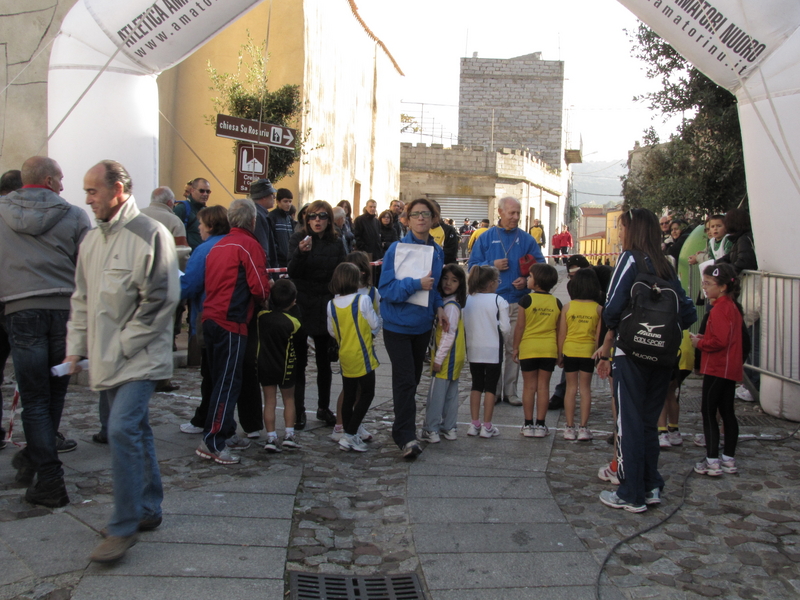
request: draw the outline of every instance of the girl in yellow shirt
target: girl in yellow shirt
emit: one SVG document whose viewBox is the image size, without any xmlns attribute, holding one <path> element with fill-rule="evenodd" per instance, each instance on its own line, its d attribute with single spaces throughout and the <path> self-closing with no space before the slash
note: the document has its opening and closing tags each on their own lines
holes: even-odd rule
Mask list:
<svg viewBox="0 0 800 600">
<path fill-rule="evenodd" d="M 581 397 L 580 426 L 577 433 L 577 441 L 591 441 L 592 435 L 587 426 L 591 408 L 591 380 L 594 369 L 593 355 L 598 346 L 601 323 L 602 307 L 596 300 L 602 296 L 599 281 L 593 269 L 584 268 L 579 270 L 569 282 L 567 288 L 571 301 L 562 310 L 559 322 L 558 341 L 558 363 L 566 373 L 566 389 L 564 401 L 565 416 L 567 423 L 564 432 L 564 440 L 576 440 L 574 420 L 577 393 L 579 388 Z"/>
</svg>

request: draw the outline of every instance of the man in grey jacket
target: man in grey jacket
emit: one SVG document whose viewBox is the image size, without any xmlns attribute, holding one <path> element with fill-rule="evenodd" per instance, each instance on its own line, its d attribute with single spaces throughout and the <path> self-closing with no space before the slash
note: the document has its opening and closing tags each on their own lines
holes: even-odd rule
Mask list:
<svg viewBox="0 0 800 600">
<path fill-rule="evenodd" d="M 69 380 L 69 376 L 51 377 L 49 368 L 62 362 L 65 356 L 66 330 L 79 245 L 91 225 L 84 211 L 61 198 L 63 173 L 53 159 L 36 156 L 25 161 L 22 168 L 22 188 L 0 198 L 0 298 L 5 305 L 6 323 L 23 410 L 22 419 L 27 445 L 13 457 L 12 464 L 17 470 L 16 481 L 30 485 L 24 497 L 30 502 L 50 507 L 64 506 L 69 502 L 62 465 L 57 453 L 56 438 Z M 32 486 L 34 474 L 38 476 L 36 484 Z"/>
<path fill-rule="evenodd" d="M 70 373 L 77 372 L 80 358 L 89 358 L 89 382 L 92 389 L 105 392 L 109 402 L 108 437 L 112 458 L 114 511 L 107 527 L 107 537 L 95 549 L 90 557 L 94 562 L 109 563 L 119 560 L 136 540 L 138 531 L 154 529 L 161 524 L 163 491 L 149 418 L 148 405 L 157 381 L 172 377 L 172 318 L 180 295 L 177 262 L 173 237 L 163 225 L 141 214 L 132 195 L 132 182 L 125 168 L 119 162 L 106 160 L 92 167 L 84 177 L 85 202 L 93 209 L 98 227 L 89 232 L 83 243 L 75 275 L 75 291 L 72 297 L 65 362 L 70 363 Z"/>
</svg>

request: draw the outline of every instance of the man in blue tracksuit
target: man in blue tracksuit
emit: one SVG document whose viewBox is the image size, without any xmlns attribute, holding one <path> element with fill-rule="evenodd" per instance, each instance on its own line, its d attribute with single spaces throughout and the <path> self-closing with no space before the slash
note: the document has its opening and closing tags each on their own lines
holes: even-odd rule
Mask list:
<svg viewBox="0 0 800 600">
<path fill-rule="evenodd" d="M 479 237 L 474 244 L 468 263 L 469 268 L 475 265 L 487 265 L 496 267 L 500 272 L 501 281 L 496 293 L 505 299 L 509 304 L 509 315 L 512 331 L 515 329 L 519 300 L 528 293 L 526 278 L 521 275 L 520 259 L 527 255 L 533 256 L 536 262 L 544 263 L 545 259 L 537 243 L 531 235 L 518 228 L 521 211 L 521 203 L 516 198 L 508 196 L 498 201 L 499 225 L 491 228 Z M 497 390 L 497 396 L 512 405 L 521 406 L 522 402 L 517 392 L 517 381 L 519 366 L 513 359 L 513 335 L 508 335 L 504 341 L 504 370 L 502 382 L 502 390 Z"/>
</svg>

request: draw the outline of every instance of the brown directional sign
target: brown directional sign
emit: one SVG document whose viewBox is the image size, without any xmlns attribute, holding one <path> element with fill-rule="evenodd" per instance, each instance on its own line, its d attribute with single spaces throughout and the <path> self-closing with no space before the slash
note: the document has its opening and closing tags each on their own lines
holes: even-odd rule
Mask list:
<svg viewBox="0 0 800 600">
<path fill-rule="evenodd" d="M 267 178 L 267 173 L 269 157 L 269 147 L 240 142 L 237 144 L 236 161 L 236 169 L 235 194 L 248 194 L 251 183 L 263 178 Z"/>
<path fill-rule="evenodd" d="M 295 149 L 296 131 L 287 127 L 266 123 L 260 123 L 255 120 L 240 118 L 219 114 L 217 116 L 216 136 L 247 142 L 252 142 L 262 145 L 288 149 Z"/>
</svg>

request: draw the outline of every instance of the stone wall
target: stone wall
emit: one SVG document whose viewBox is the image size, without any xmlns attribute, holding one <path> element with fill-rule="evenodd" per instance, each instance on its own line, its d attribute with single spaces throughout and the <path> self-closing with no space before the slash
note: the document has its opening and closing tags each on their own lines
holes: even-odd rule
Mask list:
<svg viewBox="0 0 800 600">
<path fill-rule="evenodd" d="M 481 145 L 493 148 L 528 149 L 553 168 L 561 169 L 563 158 L 563 97 L 564 65 L 562 61 L 541 60 L 539 53 L 508 59 L 461 58 L 461 68 L 459 113 L 459 143 L 468 146 Z"/>
<path fill-rule="evenodd" d="M 457 145 L 447 149 L 440 144 L 418 144 L 402 143 L 400 150 L 400 197 L 405 201 L 419 197 L 447 196 L 486 199 L 489 204 L 488 218 L 493 221 L 497 219 L 496 200 L 508 195 L 518 198 L 522 205 L 522 227 L 527 228 L 532 213 L 538 218 L 548 213 L 545 209 L 547 203 L 552 206 L 552 226 L 561 225 L 567 185 L 566 175 L 554 172 L 550 167 L 527 152 L 505 148 L 494 152 L 485 147 Z"/>
</svg>

